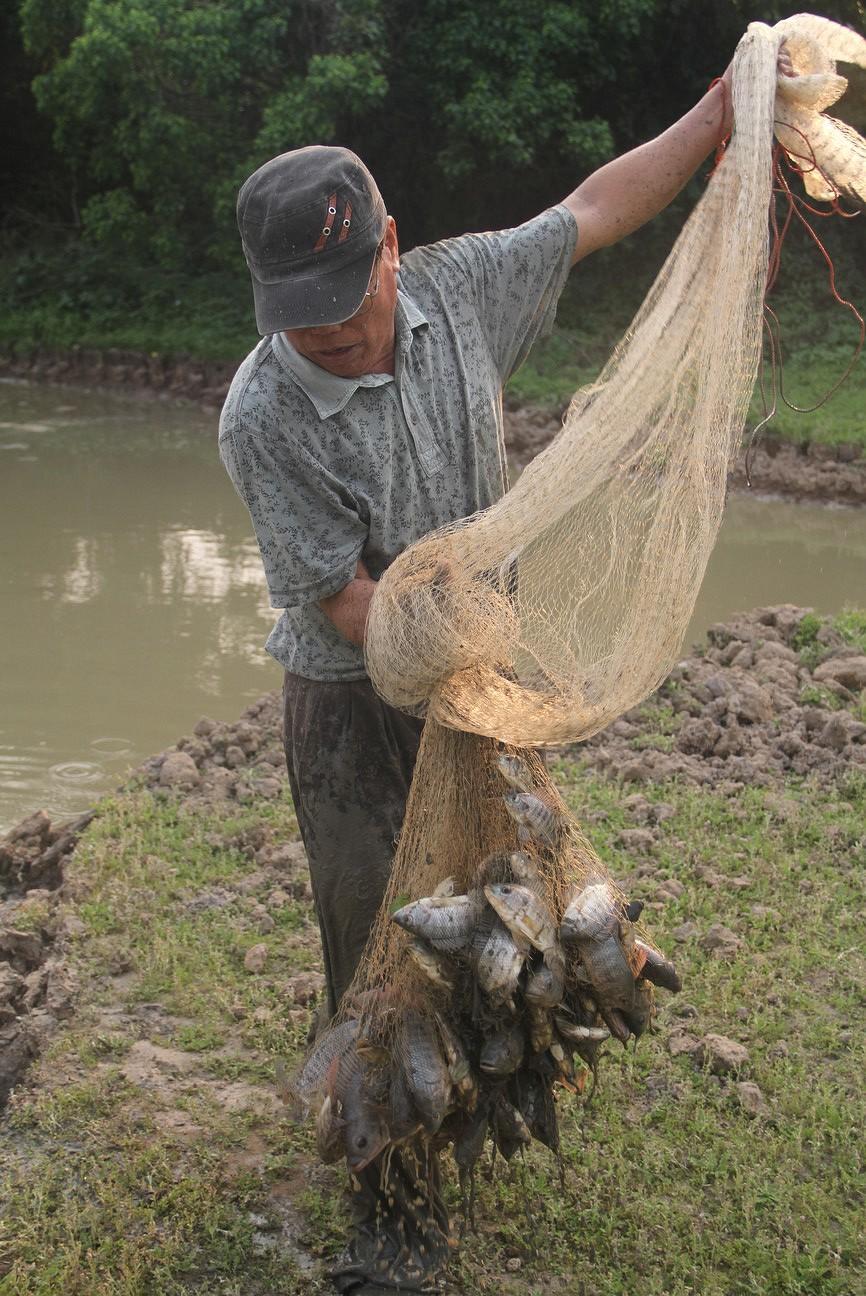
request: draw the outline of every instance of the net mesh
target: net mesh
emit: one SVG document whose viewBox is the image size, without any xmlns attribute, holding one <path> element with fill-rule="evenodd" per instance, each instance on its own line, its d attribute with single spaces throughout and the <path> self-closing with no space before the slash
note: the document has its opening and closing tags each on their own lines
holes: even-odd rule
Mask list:
<svg viewBox="0 0 866 1296">
<path fill-rule="evenodd" d="M 675 973 L 657 951 L 559 796 L 535 747 L 588 738 L 655 689 L 676 659 L 722 516 L 728 468 L 740 441 L 760 357 L 773 132 L 801 158 L 808 140 L 810 193 L 822 186 L 863 199 L 866 186 L 864 142 L 821 114 L 845 88 L 835 58 L 866 65 L 866 40 L 823 19 L 801 14 L 774 27 L 753 23 L 737 49 L 733 80 L 734 136 L 638 315 L 596 382 L 576 393 L 560 433 L 496 506 L 419 541 L 386 571 L 371 604 L 366 643 L 367 668 L 378 690 L 392 705 L 428 716 L 388 890 L 362 963 L 329 1031 L 318 1041 L 296 1080 L 298 1094 L 319 1110 L 320 1148 L 342 1147 L 355 1169 L 373 1153 L 412 1138 L 453 1140 L 460 1169 L 470 1168 L 488 1129 L 506 1156 L 531 1135 L 556 1148 L 559 1142 L 548 1099 L 556 1082 L 579 1090 L 603 1035 L 637 1036 L 652 1017 L 653 983 L 677 989 Z M 556 941 L 531 943 L 494 910 L 495 884 L 532 892 L 552 921 Z M 423 922 L 472 907 L 472 939 L 443 953 L 423 923 L 414 940 L 392 915 L 422 897 Z M 518 947 L 517 975 L 493 993 L 486 961 L 497 921 Z M 776 58 L 786 39 L 799 82 L 777 87 Z M 354 1089 L 345 1078 L 359 1078 L 371 1110 L 347 1111 Z M 563 984 L 539 999 L 537 977 Z M 529 798 L 522 818 L 513 796 Z"/>
</svg>

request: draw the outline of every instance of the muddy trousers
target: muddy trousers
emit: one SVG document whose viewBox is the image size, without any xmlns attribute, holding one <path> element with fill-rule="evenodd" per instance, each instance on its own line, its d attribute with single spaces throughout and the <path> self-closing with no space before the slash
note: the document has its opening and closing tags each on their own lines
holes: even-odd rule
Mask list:
<svg viewBox="0 0 866 1296">
<path fill-rule="evenodd" d="M 369 681 L 319 682 L 286 673 L 284 685 L 284 738 L 288 773 L 301 835 L 307 852 L 315 907 L 320 928 L 330 1017 L 351 982 L 384 893 L 402 821 L 423 725 L 379 700 Z M 440 1192 L 438 1156 L 425 1147 L 397 1152 L 395 1148 L 352 1180 L 355 1228 L 346 1253 L 332 1273 L 338 1291 L 362 1294 L 367 1290 L 431 1291 L 448 1255 L 448 1218 Z"/>
</svg>

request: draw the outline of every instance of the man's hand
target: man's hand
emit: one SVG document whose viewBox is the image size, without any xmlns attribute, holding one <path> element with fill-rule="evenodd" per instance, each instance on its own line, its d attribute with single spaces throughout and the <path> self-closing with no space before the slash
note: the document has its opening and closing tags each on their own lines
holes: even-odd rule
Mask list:
<svg viewBox="0 0 866 1296">
<path fill-rule="evenodd" d="M 341 590 L 329 597 L 319 601 L 319 606 L 342 636 L 357 646 L 363 647 L 367 615 L 371 599 L 376 587 L 376 582 L 370 577 L 363 561 L 358 560 L 355 577 Z"/>
</svg>

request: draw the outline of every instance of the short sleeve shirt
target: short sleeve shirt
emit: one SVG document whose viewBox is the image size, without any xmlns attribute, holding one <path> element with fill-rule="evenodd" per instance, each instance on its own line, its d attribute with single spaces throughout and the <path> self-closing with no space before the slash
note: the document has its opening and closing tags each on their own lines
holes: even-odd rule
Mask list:
<svg viewBox="0 0 866 1296">
<path fill-rule="evenodd" d="M 242 364 L 229 390 L 220 421 L 220 456 L 249 510 L 260 549 L 273 607 L 283 609 L 266 648 L 287 670 L 314 680 L 355 680 L 366 676 L 362 650 L 341 636 L 317 603 L 348 585 L 361 558 L 375 580 L 409 544 L 436 528 L 490 506 L 507 489 L 501 387 L 525 358 L 534 340 L 551 327 L 578 234 L 572 214 L 561 204 L 513 230 L 462 236 L 415 249 L 401 258 L 396 315 L 395 373 L 348 379 L 329 374 L 296 352 L 281 333 L 264 338 Z"/>
</svg>

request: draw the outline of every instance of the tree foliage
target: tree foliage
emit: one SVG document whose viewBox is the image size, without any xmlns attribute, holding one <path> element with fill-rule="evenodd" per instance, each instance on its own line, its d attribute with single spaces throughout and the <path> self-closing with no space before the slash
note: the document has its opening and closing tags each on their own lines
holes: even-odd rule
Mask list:
<svg viewBox="0 0 866 1296">
<path fill-rule="evenodd" d="M 464 228 L 507 223 L 556 200 L 596 165 L 672 121 L 723 68 L 749 18 L 773 19 L 800 6 L 728 0 L 498 0 L 19 0 L 19 42 L 1 58 L 19 101 L 31 76 L 34 101 L 53 131 L 53 157 L 31 114 L 24 136 L 38 143 L 41 164 L 59 177 L 88 239 L 104 247 L 186 268 L 238 260 L 233 211 L 236 187 L 254 167 L 277 152 L 311 142 L 345 142 L 368 160 L 408 243 Z M 840 0 L 829 9 L 852 24 L 862 20 L 862 0 Z M 23 155 L 14 165 L 34 167 Z"/>
</svg>

